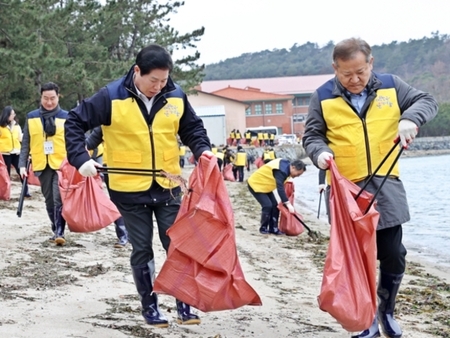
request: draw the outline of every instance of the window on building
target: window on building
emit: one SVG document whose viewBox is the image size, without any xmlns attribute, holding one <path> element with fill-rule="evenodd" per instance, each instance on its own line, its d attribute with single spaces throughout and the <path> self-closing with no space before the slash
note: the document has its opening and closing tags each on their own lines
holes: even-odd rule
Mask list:
<svg viewBox="0 0 450 338">
<path fill-rule="evenodd" d="M 272 104 L 265 104 L 265 114 L 272 114 Z"/>
<path fill-rule="evenodd" d="M 283 114 L 283 105 L 281 103 L 277 103 L 276 106 L 276 114 Z"/>
<path fill-rule="evenodd" d="M 262 106 L 260 104 L 256 104 L 255 107 L 255 114 L 257 115 L 261 115 L 262 113 Z"/>
<path fill-rule="evenodd" d="M 304 122 L 306 119 L 306 114 L 294 114 L 293 117 L 293 122 Z"/>
<path fill-rule="evenodd" d="M 251 112 L 251 107 L 248 107 L 246 110 L 246 115 L 251 115 L 252 111 Z"/>
<path fill-rule="evenodd" d="M 308 106 L 310 103 L 310 97 L 295 97 L 293 100 L 293 106 Z"/>
</svg>

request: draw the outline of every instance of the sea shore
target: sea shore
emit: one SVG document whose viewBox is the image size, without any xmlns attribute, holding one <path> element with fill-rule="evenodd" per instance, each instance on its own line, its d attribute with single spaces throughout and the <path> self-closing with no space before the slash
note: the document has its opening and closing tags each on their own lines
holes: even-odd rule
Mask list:
<svg viewBox="0 0 450 338">
<path fill-rule="evenodd" d="M 247 281 L 261 297 L 263 306 L 245 306 L 234 310 L 206 313 L 198 312 L 203 322 L 198 326 L 181 326 L 176 324 L 175 302 L 172 296 L 160 295 L 161 307 L 171 322 L 168 329 L 154 329 L 145 324 L 140 312 L 140 303 L 134 285 L 129 264 L 130 246 L 122 250 L 114 248 L 115 233 L 112 225 L 97 232 L 84 234 L 67 232 L 67 246 L 57 247 L 48 241 L 50 226 L 39 187 L 31 186 L 32 198 L 26 200 L 21 219 L 15 216 L 21 183 L 13 180 L 11 201 L 0 201 L 2 240 L 0 244 L 0 337 L 17 338 L 41 337 L 52 338 L 70 337 L 87 338 L 144 337 L 179 338 L 303 337 L 308 338 L 349 337 L 348 333 L 327 313 L 320 310 L 317 303 L 329 235 L 329 225 L 323 220 L 317 219 L 315 214 L 296 199 L 296 207 L 308 225 L 322 235 L 320 241 L 312 241 L 306 232 L 296 237 L 260 235 L 258 231 L 259 205 L 249 193 L 246 184 L 225 181 L 233 208 L 236 248 Z M 420 261 L 419 257 L 408 257 L 408 268 L 399 294 L 396 315 L 404 331 L 404 338 L 450 337 L 450 297 L 450 273 Z M 165 254 L 155 233 L 154 244 L 157 268 L 161 267 Z M 193 166 L 184 169 L 183 175 L 188 178 Z M 411 151 L 404 156 L 412 156 Z"/>
</svg>

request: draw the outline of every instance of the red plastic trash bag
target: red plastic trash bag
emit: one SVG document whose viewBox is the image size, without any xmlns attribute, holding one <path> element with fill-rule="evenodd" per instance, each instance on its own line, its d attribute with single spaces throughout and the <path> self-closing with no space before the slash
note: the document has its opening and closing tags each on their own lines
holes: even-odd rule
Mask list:
<svg viewBox="0 0 450 338">
<path fill-rule="evenodd" d="M 30 164 L 30 167 L 28 173 L 28 177 L 27 182 L 29 185 L 40 186 L 40 182 L 38 177 L 37 176 L 36 177 L 32 168 L 32 164 Z"/>
<path fill-rule="evenodd" d="M 257 168 L 259 168 L 264 165 L 264 161 L 263 161 L 262 157 L 257 157 L 255 161 L 255 164 Z"/>
<path fill-rule="evenodd" d="M 4 161 L 2 154 L 0 154 L 0 200 L 6 200 L 4 201 L 10 200 L 11 188 L 11 182 L 10 177 L 7 171 L 7 167 Z"/>
<path fill-rule="evenodd" d="M 224 180 L 229 180 L 227 181 L 235 182 L 236 181 L 233 174 L 232 170 L 234 165 L 228 164 L 224 166 L 223 171 L 223 176 Z"/>
<path fill-rule="evenodd" d="M 63 205 L 62 211 L 62 215 L 66 221 L 71 232 L 92 232 L 104 228 L 118 219 L 121 215 L 114 204 L 104 192 L 102 188 L 102 181 L 100 176 L 90 177 L 84 177 L 78 173 L 75 167 L 71 166 L 65 158 L 58 171 L 58 178 L 59 188 Z"/>
<path fill-rule="evenodd" d="M 354 332 L 366 329 L 372 324 L 377 309 L 376 286 L 376 259 L 377 255 L 376 242 L 376 230 L 380 214 L 375 209 L 375 202 L 366 214 L 364 213 L 374 196 L 365 190 L 355 202 L 355 197 L 361 188 L 339 174 L 335 164 L 332 160 L 330 166 L 331 176 L 330 208 L 331 218 L 330 241 L 324 268 L 321 290 L 318 300 L 320 309 L 327 312 L 337 320 L 347 331 Z"/>
<path fill-rule="evenodd" d="M 190 192 L 183 197 L 180 210 L 174 223 L 167 232 L 171 240 L 167 258 L 154 283 L 154 292 L 168 294 L 204 312 L 235 309 L 245 305 L 262 305 L 260 297 L 245 280 L 238 257 L 236 248 L 233 212 L 226 188 L 217 165 L 217 158 L 212 158 L 202 155 L 197 166 L 191 174 L 189 182 Z"/>
<path fill-rule="evenodd" d="M 294 215 L 290 213 L 283 203 L 279 203 L 277 207 L 280 211 L 280 215 L 279 230 L 283 232 L 289 236 L 297 236 L 304 232 L 304 228 L 302 224 L 296 219 Z M 294 183 L 289 181 L 284 184 L 285 191 L 288 198 L 291 204 L 294 205 Z M 303 221 L 303 216 L 296 212 L 297 217 Z"/>
</svg>

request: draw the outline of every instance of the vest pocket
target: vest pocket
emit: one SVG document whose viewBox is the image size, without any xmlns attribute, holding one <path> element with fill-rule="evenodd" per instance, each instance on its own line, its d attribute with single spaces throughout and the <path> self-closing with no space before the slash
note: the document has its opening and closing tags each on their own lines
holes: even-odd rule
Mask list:
<svg viewBox="0 0 450 338">
<path fill-rule="evenodd" d="M 142 162 L 142 156 L 140 152 L 122 151 L 113 151 L 112 156 L 113 154 L 112 162 L 117 163 L 132 163 L 137 164 Z"/>
</svg>

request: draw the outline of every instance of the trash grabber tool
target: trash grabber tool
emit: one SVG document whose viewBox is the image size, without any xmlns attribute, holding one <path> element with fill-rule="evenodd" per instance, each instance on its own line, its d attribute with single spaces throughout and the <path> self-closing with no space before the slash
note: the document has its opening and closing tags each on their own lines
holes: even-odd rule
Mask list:
<svg viewBox="0 0 450 338">
<path fill-rule="evenodd" d="M 19 218 L 21 217 L 23 208 L 25 195 L 27 187 L 28 177 L 28 176 L 25 176 L 23 179 L 22 187 L 17 210 L 17 215 Z M 30 167 L 31 161 L 29 158 L 26 165 L 26 173 L 28 174 Z"/>
<path fill-rule="evenodd" d="M 320 192 L 319 200 L 318 209 L 317 217 L 319 220 L 321 205 L 321 203 L 323 190 L 321 191 Z"/>
</svg>

